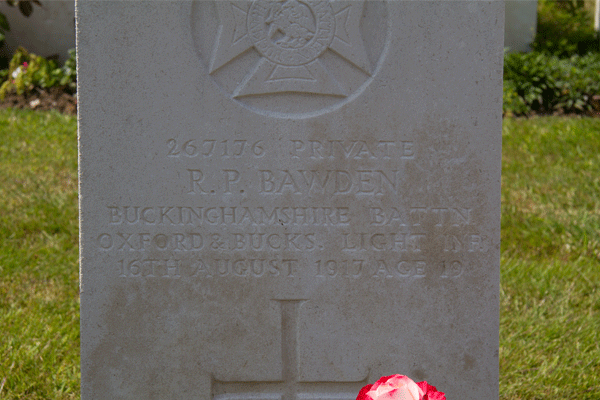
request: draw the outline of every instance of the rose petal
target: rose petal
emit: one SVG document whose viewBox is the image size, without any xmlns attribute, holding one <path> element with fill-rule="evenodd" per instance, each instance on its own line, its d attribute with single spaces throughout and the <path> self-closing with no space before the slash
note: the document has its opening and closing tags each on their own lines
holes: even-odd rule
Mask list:
<svg viewBox="0 0 600 400">
<path fill-rule="evenodd" d="M 359 391 L 357 398 L 355 399 L 358 400 L 371 400 L 373 399 L 366 394 L 372 389 L 373 384 L 369 384 L 365 386 Z"/>
<path fill-rule="evenodd" d="M 368 397 L 373 400 L 420 400 L 423 394 L 423 392 L 417 384 L 409 378 L 403 375 L 397 375 L 386 376 L 382 377 L 375 383 L 367 394 Z"/>
<path fill-rule="evenodd" d="M 419 387 L 424 393 L 422 400 L 446 400 L 445 393 L 443 392 L 438 391 L 436 387 L 429 384 L 425 381 L 424 381 L 416 383 Z"/>
<path fill-rule="evenodd" d="M 420 400 L 417 392 L 416 398 L 411 391 L 407 386 L 403 386 L 403 387 L 389 391 L 385 395 L 380 397 L 379 399 L 384 400 Z"/>
<path fill-rule="evenodd" d="M 384 384 L 389 380 L 397 376 L 398 375 L 391 375 L 389 376 L 384 376 L 382 377 L 373 384 L 373 390 L 377 390 L 378 387 Z"/>
<path fill-rule="evenodd" d="M 428 393 L 427 396 L 428 398 L 425 400 L 446 400 L 446 397 L 444 393 L 442 392 L 437 391 L 437 392 Z"/>
</svg>

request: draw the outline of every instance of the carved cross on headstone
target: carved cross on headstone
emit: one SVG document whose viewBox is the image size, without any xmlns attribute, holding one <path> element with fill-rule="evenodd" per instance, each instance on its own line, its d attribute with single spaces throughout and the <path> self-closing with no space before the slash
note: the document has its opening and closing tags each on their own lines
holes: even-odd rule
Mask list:
<svg viewBox="0 0 600 400">
<path fill-rule="evenodd" d="M 257 0 L 253 1 L 216 1 L 219 24 L 219 32 L 215 41 L 209 68 L 211 75 L 250 49 L 254 49 L 260 58 L 234 91 L 234 97 L 290 92 L 347 97 L 348 93 L 321 59 L 328 55 L 338 58 L 341 62 L 351 64 L 367 76 L 372 76 L 372 67 L 368 57 L 361 30 L 365 1 L 342 2 L 323 0 L 289 0 L 283 4 L 277 1 Z"/>
<path fill-rule="evenodd" d="M 311 382 L 299 381 L 298 374 L 298 306 L 306 300 L 277 300 L 281 305 L 281 327 L 282 379 L 277 381 L 223 381 L 212 378 L 212 400 L 354 400 L 362 386 L 367 385 L 368 375 L 362 381 L 315 381 Z"/>
</svg>

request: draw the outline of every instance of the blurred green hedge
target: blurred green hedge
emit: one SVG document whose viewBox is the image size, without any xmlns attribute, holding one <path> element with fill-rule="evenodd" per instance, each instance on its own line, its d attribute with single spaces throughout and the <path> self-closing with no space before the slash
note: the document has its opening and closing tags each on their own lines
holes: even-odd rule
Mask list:
<svg viewBox="0 0 600 400">
<path fill-rule="evenodd" d="M 600 90 L 600 53 L 589 53 L 583 56 L 575 55 L 568 58 L 562 58 L 544 53 L 533 52 L 525 54 L 505 54 L 504 61 L 504 76 L 503 109 L 505 115 L 521 115 L 535 113 L 580 113 L 593 110 L 598 110 Z"/>
<path fill-rule="evenodd" d="M 590 5 L 583 0 L 568 0 L 562 1 L 538 0 L 538 24 L 536 37 L 532 46 L 533 52 L 525 54 L 504 54 L 504 76 L 503 109 L 505 115 L 526 115 L 536 113 L 583 113 L 593 111 L 600 111 L 600 67 L 599 38 L 593 27 L 593 17 L 589 10 Z"/>
</svg>

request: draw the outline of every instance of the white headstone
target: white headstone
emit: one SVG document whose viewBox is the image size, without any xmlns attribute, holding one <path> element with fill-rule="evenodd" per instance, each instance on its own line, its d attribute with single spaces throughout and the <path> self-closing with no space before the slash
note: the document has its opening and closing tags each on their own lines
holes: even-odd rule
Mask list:
<svg viewBox="0 0 600 400">
<path fill-rule="evenodd" d="M 63 63 L 69 56 L 69 50 L 75 48 L 75 17 L 73 0 L 41 0 L 39 6 L 31 1 L 32 11 L 29 17 L 24 16 L 17 6 L 11 6 L 5 1 L 0 1 L 0 12 L 6 16 L 10 26 L 10 30 L 6 32 L 6 38 L 5 45 L 0 48 L 0 56 L 11 57 L 16 49 L 20 46 L 35 54 L 45 57 L 58 56 L 58 62 Z"/>
<path fill-rule="evenodd" d="M 498 368 L 502 30 L 503 2 L 258 0 L 254 1 L 143 2 L 81 1 L 77 4 L 81 211 L 81 325 L 82 399 L 317 400 L 354 400 L 360 387 L 384 375 L 399 373 L 434 384 L 451 399 L 490 399 L 498 397 Z"/>
<path fill-rule="evenodd" d="M 504 45 L 510 52 L 527 52 L 531 51 L 531 46 L 535 38 L 537 27 L 537 12 L 538 0 L 505 0 L 505 22 Z"/>
</svg>

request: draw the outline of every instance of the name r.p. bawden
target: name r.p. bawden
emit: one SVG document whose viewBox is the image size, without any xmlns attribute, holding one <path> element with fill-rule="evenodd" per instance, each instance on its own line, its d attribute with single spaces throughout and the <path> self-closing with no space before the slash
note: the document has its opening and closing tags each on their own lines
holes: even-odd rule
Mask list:
<svg viewBox="0 0 600 400">
<path fill-rule="evenodd" d="M 188 169 L 188 194 L 211 194 L 222 193 L 227 194 L 244 193 L 244 190 L 255 189 L 259 194 L 268 195 L 288 194 L 289 193 L 301 195 L 319 194 L 330 195 L 374 195 L 399 194 L 403 175 L 402 170 L 380 169 L 361 169 L 291 170 L 263 169 L 255 171 L 242 172 L 232 169 L 222 170 L 220 179 L 211 180 L 199 169 Z"/>
</svg>

